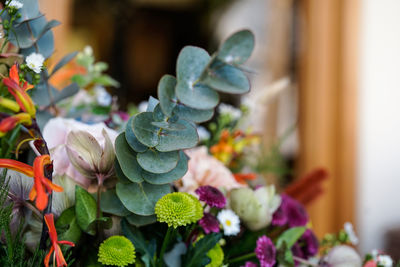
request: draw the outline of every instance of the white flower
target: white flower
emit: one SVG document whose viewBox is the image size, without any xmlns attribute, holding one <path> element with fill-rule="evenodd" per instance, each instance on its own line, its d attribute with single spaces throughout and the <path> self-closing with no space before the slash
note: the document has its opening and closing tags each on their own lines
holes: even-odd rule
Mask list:
<svg viewBox="0 0 400 267">
<path fill-rule="evenodd" d="M 9 7 L 13 7 L 17 9 L 19 9 L 23 7 L 23 5 L 20 1 L 14 0 L 12 0 L 8 5 Z"/>
<path fill-rule="evenodd" d="M 242 114 L 241 110 L 236 108 L 232 106 L 227 104 L 221 103 L 218 108 L 219 113 L 221 114 L 225 114 L 231 116 L 232 119 L 235 120 L 239 119 L 242 115 Z"/>
<path fill-rule="evenodd" d="M 348 222 L 347 221 L 344 225 L 344 229 L 349 238 L 350 242 L 354 245 L 357 245 L 359 241 L 358 238 L 355 233 L 352 223 Z"/>
<path fill-rule="evenodd" d="M 206 128 L 202 126 L 198 126 L 197 129 L 197 130 L 199 137 L 200 141 L 208 140 L 210 138 L 210 134 L 209 132 Z"/>
<path fill-rule="evenodd" d="M 393 262 L 392 258 L 388 255 L 379 255 L 378 258 L 378 262 L 377 262 L 379 266 L 387 267 L 391 267 L 393 266 Z"/>
<path fill-rule="evenodd" d="M 88 45 L 84 47 L 83 52 L 84 54 L 89 56 L 93 55 L 93 50 L 91 46 Z"/>
<path fill-rule="evenodd" d="M 33 52 L 33 53 L 26 57 L 26 63 L 28 67 L 36 73 L 40 73 L 45 59 L 43 56 L 43 55 L 36 53 Z"/>
<path fill-rule="evenodd" d="M 138 111 L 141 112 L 145 112 L 147 109 L 148 105 L 148 101 L 143 101 L 139 103 L 138 107 Z"/>
<path fill-rule="evenodd" d="M 218 213 L 217 218 L 221 225 L 223 226 L 224 234 L 228 236 L 235 235 L 237 235 L 240 231 L 240 222 L 239 218 L 232 210 L 228 209 L 223 209 L 225 210 L 222 210 Z"/>
<path fill-rule="evenodd" d="M 100 106 L 106 107 L 110 105 L 111 105 L 112 101 L 112 96 L 108 93 L 104 87 L 98 86 L 94 88 L 95 93 L 97 102 Z"/>
</svg>

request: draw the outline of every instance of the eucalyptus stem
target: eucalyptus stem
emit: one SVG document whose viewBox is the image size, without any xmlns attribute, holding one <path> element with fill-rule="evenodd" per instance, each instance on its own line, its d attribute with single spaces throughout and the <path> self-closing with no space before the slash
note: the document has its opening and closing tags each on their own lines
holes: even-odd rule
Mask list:
<svg viewBox="0 0 400 267">
<path fill-rule="evenodd" d="M 246 254 L 229 260 L 226 262 L 229 264 L 233 263 L 238 262 L 249 259 L 250 258 L 252 258 L 256 256 L 255 252 L 253 252 Z"/>
<path fill-rule="evenodd" d="M 163 241 L 160 253 L 159 260 L 159 267 L 161 267 L 162 266 L 163 258 L 165 251 L 169 243 L 171 235 L 173 231 L 173 228 L 169 226 L 165 237 Z"/>
</svg>

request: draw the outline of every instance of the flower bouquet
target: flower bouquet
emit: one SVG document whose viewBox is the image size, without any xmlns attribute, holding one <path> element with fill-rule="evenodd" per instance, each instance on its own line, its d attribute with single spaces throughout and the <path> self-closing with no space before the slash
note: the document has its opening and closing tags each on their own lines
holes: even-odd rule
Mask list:
<svg viewBox="0 0 400 267">
<path fill-rule="evenodd" d="M 329 234 L 320 243 L 313 232 L 304 205 L 316 197 L 315 190 L 307 189 L 327 175 L 319 169 L 279 194 L 273 185 L 266 185 L 260 177 L 262 168 L 254 162 L 259 149 L 259 137 L 250 130 L 239 130 L 240 120 L 245 117 L 245 108 L 238 110 L 225 104 L 219 104 L 219 93 L 242 94 L 249 91 L 250 85 L 243 65 L 250 56 L 254 46 L 254 35 L 246 29 L 235 33 L 225 40 L 211 57 L 205 50 L 192 46 L 184 47 L 177 58 L 176 76 L 164 75 L 158 83 L 157 99 L 151 97 L 141 112 L 134 108 L 129 113 L 119 110 L 116 98 L 111 96 L 105 88 L 119 84 L 103 72 L 108 68 L 105 63 L 95 61 L 90 48 L 85 48 L 84 52 L 68 54 L 51 68 L 46 67 L 54 49 L 52 28 L 58 25 L 57 21 L 46 21 L 35 0 L 6 1 L 0 13 L 3 32 L 0 55 L 0 70 L 2 77 L 0 88 L 0 168 L 0 228 L 2 232 L 0 248 L 0 266 L 168 266 L 173 267 L 186 266 L 392 266 L 391 257 L 375 251 L 362 259 L 353 247 L 358 241 L 349 223 L 339 234 Z M 67 81 L 56 79 L 57 74 L 67 69 L 69 74 Z M 53 84 L 65 85 L 63 89 L 55 88 Z M 200 122 L 208 128 L 197 126 Z"/>
</svg>

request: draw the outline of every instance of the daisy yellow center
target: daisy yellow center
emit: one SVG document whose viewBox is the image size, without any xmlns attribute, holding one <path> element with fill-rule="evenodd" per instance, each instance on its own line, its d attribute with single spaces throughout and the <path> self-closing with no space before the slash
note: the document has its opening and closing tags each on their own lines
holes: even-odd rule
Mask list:
<svg viewBox="0 0 400 267">
<path fill-rule="evenodd" d="M 226 220 L 226 222 L 225 222 L 227 226 L 231 226 L 231 224 L 232 224 L 230 220 Z"/>
</svg>

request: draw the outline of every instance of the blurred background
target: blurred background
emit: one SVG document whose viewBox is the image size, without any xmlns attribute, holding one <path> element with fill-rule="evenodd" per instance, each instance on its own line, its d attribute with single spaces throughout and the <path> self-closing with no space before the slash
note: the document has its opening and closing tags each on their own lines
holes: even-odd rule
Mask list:
<svg viewBox="0 0 400 267">
<path fill-rule="evenodd" d="M 280 149 L 288 165 L 294 170 L 288 181 L 295 180 L 316 167 L 324 167 L 329 173 L 329 178 L 324 184 L 324 195 L 307 208 L 311 214 L 313 227 L 321 238 L 325 233 L 339 231 L 347 221 L 353 222 L 360 238 L 359 249 L 364 253 L 381 247 L 398 259 L 400 255 L 400 211 L 397 206 L 400 201 L 400 88 L 398 63 L 400 59 L 400 1 L 395 0 L 149 0 L 41 0 L 41 8 L 49 19 L 59 19 L 63 24 L 54 30 L 56 46 L 55 62 L 68 52 L 82 49 L 88 44 L 92 46 L 97 59 L 109 63 L 109 74 L 122 85 L 111 93 L 119 96 L 121 106 L 125 107 L 131 102 L 138 103 L 151 95 L 155 96 L 159 78 L 166 73 L 173 74 L 178 53 L 184 45 L 200 46 L 212 52 L 216 50 L 220 42 L 236 30 L 248 28 L 256 34 L 256 49 L 249 62 L 252 91 L 246 97 L 223 99 L 232 104 L 244 103 L 252 107 L 248 123 L 262 135 L 266 149 L 282 136 L 287 136 Z"/>
</svg>

